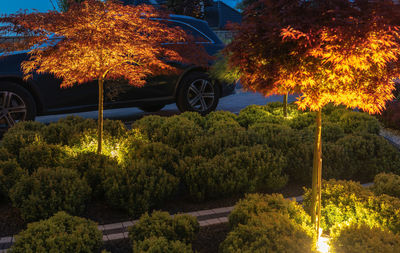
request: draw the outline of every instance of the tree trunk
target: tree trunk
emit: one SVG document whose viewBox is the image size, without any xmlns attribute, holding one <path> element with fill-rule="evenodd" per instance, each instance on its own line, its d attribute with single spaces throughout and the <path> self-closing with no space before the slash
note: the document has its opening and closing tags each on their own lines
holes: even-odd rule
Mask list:
<svg viewBox="0 0 400 253">
<path fill-rule="evenodd" d="M 98 84 L 99 86 L 98 105 L 98 143 L 97 154 L 101 154 L 102 153 L 102 149 L 103 131 L 103 92 L 104 80 L 103 78 L 99 78 Z"/>
<path fill-rule="evenodd" d="M 283 101 L 283 114 L 286 119 L 287 116 L 287 110 L 288 98 L 288 94 L 287 92 L 284 96 Z"/>
<path fill-rule="evenodd" d="M 322 175 L 322 151 L 321 132 L 322 128 L 321 119 L 321 108 L 317 113 L 316 124 L 317 122 L 317 127 L 315 132 L 314 149 L 313 167 L 312 180 L 312 186 L 311 213 L 312 221 L 315 227 L 317 234 L 319 234 L 320 223 L 321 211 L 321 187 L 322 179 L 321 181 Z"/>
</svg>

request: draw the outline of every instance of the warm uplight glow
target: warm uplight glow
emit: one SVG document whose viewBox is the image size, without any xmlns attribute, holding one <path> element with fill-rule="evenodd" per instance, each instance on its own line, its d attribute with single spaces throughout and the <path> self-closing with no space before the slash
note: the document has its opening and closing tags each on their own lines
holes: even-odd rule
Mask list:
<svg viewBox="0 0 400 253">
<path fill-rule="evenodd" d="M 324 253 L 329 253 L 330 251 L 330 246 L 329 244 L 330 238 L 322 236 L 322 230 L 320 227 L 319 234 L 317 242 L 317 252 Z"/>
</svg>

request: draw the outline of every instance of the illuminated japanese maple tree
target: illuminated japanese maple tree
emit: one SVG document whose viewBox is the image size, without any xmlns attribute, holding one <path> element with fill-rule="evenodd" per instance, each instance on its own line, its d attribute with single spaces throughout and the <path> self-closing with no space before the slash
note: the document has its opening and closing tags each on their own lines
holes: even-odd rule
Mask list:
<svg viewBox="0 0 400 253">
<path fill-rule="evenodd" d="M 10 51 L 24 48 L 30 48 L 29 54 L 30 58 L 21 65 L 27 79 L 34 73 L 50 73 L 63 80 L 61 84 L 63 88 L 98 80 L 99 92 L 98 115 L 98 153 L 101 153 L 103 129 L 103 85 L 106 79 L 126 79 L 131 85 L 140 86 L 145 85 L 145 78 L 150 75 L 168 73 L 177 70 L 166 62 L 174 62 L 193 63 L 201 65 L 206 63 L 207 58 L 198 55 L 204 53 L 200 47 L 190 43 L 190 37 L 182 30 L 160 21 L 166 15 L 150 6 L 143 5 L 137 6 L 123 6 L 120 2 L 110 1 L 87 0 L 80 3 L 71 3 L 67 12 L 50 11 L 46 13 L 22 13 L 14 14 L 0 18 L 0 23 L 6 23 L 6 26 L 0 26 L 0 35 L 6 33 L 15 33 L 25 37 L 22 43 L 5 43 L 0 46 L 3 50 Z M 54 41 L 48 38 L 60 38 Z"/>
<path fill-rule="evenodd" d="M 312 183 L 313 191 L 311 216 L 317 230 L 319 231 L 321 195 L 321 172 L 322 166 L 321 151 L 321 110 L 328 102 L 353 108 L 357 108 L 370 113 L 378 113 L 385 107 L 385 102 L 392 99 L 393 79 L 399 76 L 400 57 L 399 31 L 400 7 L 391 1 L 357 0 L 314 0 L 309 1 L 269 0 L 261 0 L 257 3 L 252 5 L 245 11 L 242 25 L 237 27 L 238 33 L 234 40 L 227 48 L 231 66 L 239 69 L 242 84 L 246 87 L 259 92 L 267 96 L 273 94 L 283 94 L 287 91 L 301 95 L 296 102 L 299 108 L 315 111 L 317 127 L 315 135 L 314 157 Z"/>
</svg>

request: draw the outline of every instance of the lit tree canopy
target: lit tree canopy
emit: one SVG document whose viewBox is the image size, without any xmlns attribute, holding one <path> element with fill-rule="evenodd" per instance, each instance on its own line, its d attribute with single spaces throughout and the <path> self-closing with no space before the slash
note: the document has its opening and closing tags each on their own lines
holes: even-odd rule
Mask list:
<svg viewBox="0 0 400 253">
<path fill-rule="evenodd" d="M 245 11 L 242 25 L 237 27 L 238 33 L 235 39 L 227 48 L 230 53 L 230 65 L 239 68 L 243 85 L 266 95 L 277 93 L 282 94 L 286 91 L 302 94 L 297 102 L 300 108 L 305 109 L 318 110 L 330 102 L 358 108 L 373 113 L 381 111 L 384 107 L 386 101 L 392 99 L 393 79 L 399 76 L 399 58 L 400 54 L 398 37 L 400 17 L 399 6 L 390 1 L 356 0 L 301 1 L 279 0 L 260 0 Z"/>
<path fill-rule="evenodd" d="M 192 38 L 181 29 L 169 25 L 159 20 L 165 15 L 153 7 L 144 5 L 136 6 L 125 6 L 115 1 L 86 0 L 81 3 L 72 2 L 67 12 L 50 11 L 46 13 L 30 13 L 22 12 L 0 18 L 0 23 L 5 23 L 5 26 L 0 26 L 0 36 L 12 33 L 22 35 L 24 39 L 16 43 L 12 41 L 0 44 L 0 49 L 6 52 L 23 49 L 28 49 L 29 59 L 22 63 L 22 69 L 27 80 L 34 72 L 41 73 L 50 73 L 63 80 L 60 87 L 66 87 L 98 80 L 99 88 L 99 100 L 98 153 L 101 153 L 103 125 L 103 84 L 106 79 L 127 79 L 131 85 L 140 86 L 145 84 L 145 78 L 150 75 L 162 74 L 177 70 L 168 62 L 177 62 L 200 65 L 205 65 L 209 59 L 203 48 L 193 42 Z"/>
</svg>

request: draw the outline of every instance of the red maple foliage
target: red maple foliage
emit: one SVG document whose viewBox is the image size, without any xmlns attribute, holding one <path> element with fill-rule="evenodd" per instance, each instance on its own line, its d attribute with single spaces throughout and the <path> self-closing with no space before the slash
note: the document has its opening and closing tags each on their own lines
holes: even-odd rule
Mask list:
<svg viewBox="0 0 400 253">
<path fill-rule="evenodd" d="M 140 86 L 144 85 L 146 76 L 172 72 L 177 70 L 167 62 L 178 62 L 202 65 L 207 64 L 207 57 L 199 57 L 199 53 L 206 56 L 205 52 L 198 44 L 192 43 L 192 38 L 179 28 L 170 26 L 160 19 L 167 18 L 166 14 L 149 5 L 131 6 L 125 6 L 116 1 L 87 0 L 80 3 L 71 3 L 67 12 L 50 11 L 45 13 L 35 12 L 31 13 L 23 12 L 1 17 L 0 23 L 5 23 L 5 26 L 0 26 L 0 35 L 13 33 L 25 37 L 21 41 L 0 44 L 0 48 L 7 53 L 14 50 L 29 49 L 29 59 L 22 63 L 22 68 L 26 78 L 30 78 L 33 73 L 50 73 L 63 80 L 60 87 L 68 87 L 78 84 L 82 84 L 94 80 L 99 80 L 99 153 L 101 151 L 103 92 L 103 84 L 106 79 L 126 79 L 131 85 Z"/>
<path fill-rule="evenodd" d="M 384 109 L 386 101 L 393 99 L 394 79 L 400 75 L 400 43 L 399 39 L 400 19 L 400 6 L 393 1 L 365 0 L 261 0 L 251 5 L 245 11 L 242 24 L 233 28 L 237 31 L 237 36 L 227 48 L 231 67 L 238 69 L 243 86 L 262 93 L 267 96 L 273 94 L 297 93 L 301 95 L 296 102 L 300 109 L 309 109 L 317 112 L 317 127 L 314 150 L 313 180 L 313 203 L 311 213 L 317 229 L 319 227 L 321 174 L 322 163 L 321 156 L 321 110 L 327 103 L 341 104 L 352 108 L 356 107 L 370 113 L 379 113 Z"/>
</svg>

